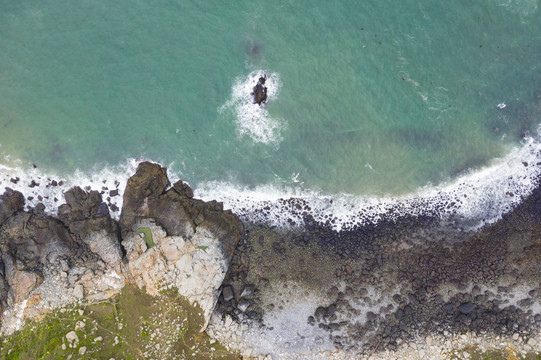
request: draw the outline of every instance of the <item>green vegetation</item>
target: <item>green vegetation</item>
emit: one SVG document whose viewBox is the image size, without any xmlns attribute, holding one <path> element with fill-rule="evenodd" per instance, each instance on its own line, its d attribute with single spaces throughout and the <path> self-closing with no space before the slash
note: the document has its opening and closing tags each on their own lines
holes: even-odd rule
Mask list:
<svg viewBox="0 0 541 360">
<path fill-rule="evenodd" d="M 239 359 L 238 355 L 227 351 L 224 347 L 210 339 L 206 334 L 198 332 L 203 322 L 200 310 L 192 306 L 182 297 L 172 290 L 165 290 L 155 297 L 151 297 L 132 285 L 127 285 L 116 298 L 96 304 L 79 303 L 68 309 L 61 309 L 45 316 L 43 320 L 26 324 L 21 330 L 8 337 L 0 338 L 0 358 L 17 360 L 64 359 L 71 355 L 71 359 L 145 359 L 149 358 L 160 359 Z M 70 345 L 65 335 L 74 329 L 79 341 Z"/>
<path fill-rule="evenodd" d="M 459 350 L 457 350 L 450 354 L 449 359 L 452 360 L 465 359 L 464 355 L 465 353 L 469 354 L 468 359 L 471 360 L 541 360 L 541 354 L 529 353 L 524 356 L 518 354 L 516 350 L 512 347 L 508 347 L 504 349 L 498 349 L 482 350 L 475 346 L 469 346 Z"/>
<path fill-rule="evenodd" d="M 155 246 L 150 228 L 146 227 L 142 227 L 138 229 L 137 232 L 139 235 L 143 235 L 143 238 L 148 248 L 151 248 Z"/>
</svg>

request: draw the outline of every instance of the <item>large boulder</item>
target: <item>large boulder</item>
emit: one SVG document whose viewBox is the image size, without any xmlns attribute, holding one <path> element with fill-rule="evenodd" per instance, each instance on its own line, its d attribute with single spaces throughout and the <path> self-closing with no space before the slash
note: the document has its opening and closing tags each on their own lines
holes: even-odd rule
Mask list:
<svg viewBox="0 0 541 360">
<path fill-rule="evenodd" d="M 189 239 L 194 236 L 198 226 L 202 225 L 218 239 L 225 256 L 229 259 L 232 255 L 237 243 L 241 236 L 244 228 L 239 218 L 230 211 L 224 211 L 222 204 L 215 201 L 206 202 L 193 198 L 193 193 L 187 184 L 180 181 L 174 184 L 171 188 L 167 189 L 170 183 L 166 173 L 166 169 L 157 164 L 142 162 L 138 167 L 136 172 L 128 181 L 124 195 L 124 200 L 120 220 L 123 238 L 131 232 L 136 232 L 138 228 L 133 225 L 142 219 L 154 219 L 156 223 L 165 230 L 168 236 L 179 236 Z"/>
<path fill-rule="evenodd" d="M 24 204 L 24 196 L 19 192 L 13 190 L 9 188 L 6 188 L 4 193 L 0 197 L 0 226 L 7 219 L 12 216 L 19 211 L 23 210 Z"/>
<path fill-rule="evenodd" d="M 19 265 L 29 268 L 41 268 L 42 264 L 53 261 L 59 257 L 68 257 L 77 253 L 79 247 L 79 243 L 75 242 L 68 230 L 60 220 L 51 217 L 30 212 L 26 212 L 22 211 L 8 218 L 3 224 L 0 234 L 1 252 L 13 255 Z"/>
<path fill-rule="evenodd" d="M 11 278 L 10 285 L 13 292 L 14 299 L 17 304 L 27 299 L 31 291 L 35 289 L 38 285 L 42 283 L 43 279 L 42 275 L 38 272 L 21 270 L 23 271 L 16 270 Z"/>
<path fill-rule="evenodd" d="M 149 217 L 148 208 L 148 201 L 163 194 L 165 190 L 170 184 L 169 180 L 166 174 L 166 169 L 157 164 L 147 162 L 143 162 L 138 165 L 136 173 L 128 180 L 123 197 L 123 205 L 120 217 L 120 223 L 122 231 L 122 237 L 124 237 L 125 233 L 131 231 L 134 223 L 141 217 Z"/>
<path fill-rule="evenodd" d="M 60 206 L 58 210 L 58 217 L 67 226 L 72 234 L 79 240 L 86 244 L 92 252 L 96 253 L 103 261 L 113 268 L 122 262 L 123 255 L 120 244 L 118 224 L 111 218 L 107 204 L 102 201 L 101 194 L 96 191 L 86 192 L 79 187 L 73 187 L 64 194 L 66 203 Z"/>
</svg>

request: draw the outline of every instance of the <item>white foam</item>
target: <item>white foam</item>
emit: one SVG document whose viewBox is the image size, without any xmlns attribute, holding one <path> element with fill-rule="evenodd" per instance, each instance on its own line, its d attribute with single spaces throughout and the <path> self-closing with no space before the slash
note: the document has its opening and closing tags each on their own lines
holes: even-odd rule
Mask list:
<svg viewBox="0 0 541 360">
<path fill-rule="evenodd" d="M 399 197 L 356 196 L 349 194 L 331 194 L 304 187 L 304 183 L 299 181 L 295 172 L 292 176 L 293 186 L 272 183 L 249 188 L 226 182 L 204 182 L 194 187 L 195 196 L 207 201 L 214 200 L 223 202 L 226 209 L 230 209 L 245 220 L 265 223 L 282 227 L 303 224 L 306 214 L 310 215 L 318 222 L 327 222 L 337 230 L 347 229 L 357 225 L 377 222 L 384 218 L 394 219 L 406 214 L 415 216 L 434 215 L 444 218 L 452 215 L 457 216 L 469 223 L 468 228 L 475 229 L 494 222 L 512 209 L 537 186 L 541 173 L 541 168 L 538 164 L 541 160 L 541 125 L 534 136 L 525 139 L 522 145 L 513 149 L 507 156 L 493 161 L 490 165 L 462 176 L 452 182 L 423 188 L 414 193 Z M 77 171 L 72 175 L 64 177 L 41 172 L 39 168 L 0 165 L 0 194 L 6 186 L 25 194 L 27 208 L 43 202 L 48 213 L 55 214 L 58 206 L 64 202 L 63 192 L 76 185 L 84 189 L 102 192 L 104 201 L 121 209 L 123 194 L 128 178 L 134 174 L 138 164 L 146 159 L 128 159 L 125 163 L 88 172 Z M 171 171 L 172 163 L 168 174 L 172 184 L 181 175 Z M 112 216 L 118 220 L 120 211 L 112 211 Z M 110 190 L 118 190 L 118 196 L 110 196 Z M 51 180 L 62 181 L 61 185 L 53 186 Z M 33 179 L 38 185 L 29 187 Z M 10 180 L 20 178 L 16 184 Z"/>
<path fill-rule="evenodd" d="M 403 215 L 433 215 L 443 217 L 455 215 L 469 222 L 469 228 L 475 229 L 498 220 L 505 213 L 512 209 L 537 186 L 541 173 L 541 168 L 538 164 L 541 160 L 541 125 L 535 136 L 525 139 L 522 145 L 511 150 L 507 156 L 492 161 L 490 165 L 462 176 L 454 181 L 436 186 L 427 186 L 414 193 L 399 197 L 382 197 L 356 196 L 349 194 L 326 194 L 316 190 L 299 187 L 286 187 L 276 184 L 268 184 L 249 188 L 225 182 L 207 182 L 199 185 L 195 190 L 196 197 L 206 200 L 217 200 L 224 202 L 224 207 L 231 210 L 247 220 L 267 223 L 283 227 L 304 223 L 305 209 L 317 221 L 325 223 L 327 221 L 337 230 L 349 228 L 355 225 L 378 221 L 384 218 L 395 219 Z"/>
<path fill-rule="evenodd" d="M 45 211 L 50 214 L 56 214 L 58 206 L 64 203 L 64 192 L 73 187 L 78 186 L 88 191 L 95 190 L 101 193 L 104 200 L 114 209 L 114 205 L 121 210 L 122 205 L 123 194 L 128 178 L 133 175 L 141 159 L 129 159 L 123 164 L 85 172 L 78 170 L 69 176 L 62 176 L 52 173 L 44 173 L 39 168 L 19 166 L 12 166 L 0 165 L 0 195 L 6 187 L 22 192 L 25 197 L 26 209 L 33 207 L 40 203 L 45 204 Z M 111 215 L 118 220 L 120 210 L 111 211 Z M 116 190 L 119 195 L 111 196 L 110 191 Z M 33 180 L 36 186 L 30 187 Z M 57 185 L 52 185 L 54 180 Z"/>
<path fill-rule="evenodd" d="M 267 88 L 267 103 L 276 100 L 281 86 L 280 76 L 277 73 L 267 72 L 263 70 L 257 70 L 251 72 L 247 77 L 237 77 L 232 87 L 231 99 L 218 109 L 219 113 L 224 113 L 229 111 L 233 111 L 235 118 L 238 133 L 240 137 L 249 136 L 253 141 L 268 144 L 278 144 L 282 139 L 280 134 L 284 126 L 284 121 L 279 119 L 272 118 L 264 105 L 260 106 L 253 103 L 253 96 L 251 94 L 260 77 L 267 76 L 265 84 Z"/>
</svg>

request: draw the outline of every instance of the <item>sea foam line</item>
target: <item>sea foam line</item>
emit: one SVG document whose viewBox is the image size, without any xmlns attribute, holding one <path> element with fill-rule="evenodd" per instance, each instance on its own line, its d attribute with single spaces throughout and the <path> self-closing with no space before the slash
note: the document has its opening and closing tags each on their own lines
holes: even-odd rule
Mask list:
<svg viewBox="0 0 541 360">
<path fill-rule="evenodd" d="M 226 182 L 204 182 L 194 187 L 195 196 L 207 201 L 214 200 L 223 202 L 226 209 L 230 209 L 246 221 L 260 222 L 283 227 L 303 224 L 308 214 L 317 222 L 328 223 L 337 231 L 368 223 L 376 223 L 383 219 L 395 219 L 404 215 L 431 215 L 446 217 L 453 215 L 469 222 L 469 227 L 474 229 L 496 221 L 515 207 L 538 186 L 541 175 L 541 125 L 536 134 L 524 140 L 522 146 L 516 147 L 505 157 L 493 160 L 491 165 L 462 176 L 452 182 L 435 186 L 426 186 L 413 193 L 399 197 L 375 197 L 346 194 L 329 194 L 310 189 L 270 184 L 249 188 Z M 40 169 L 0 165 L 0 194 L 6 186 L 25 194 L 27 209 L 43 202 L 47 213 L 56 214 L 58 206 L 64 202 L 64 192 L 75 185 L 87 190 L 97 190 L 110 207 L 112 216 L 118 219 L 122 205 L 123 193 L 129 177 L 134 174 L 139 163 L 149 159 L 133 158 L 120 165 L 106 167 L 89 172 L 77 171 L 69 177 L 43 173 Z M 168 175 L 172 184 L 180 178 L 179 174 L 169 171 Z"/>
<path fill-rule="evenodd" d="M 413 193 L 398 197 L 377 197 L 357 196 L 349 194 L 326 194 L 316 190 L 287 187 L 270 184 L 249 188 L 225 182 L 207 182 L 200 185 L 195 189 L 195 196 L 207 200 L 213 199 L 223 202 L 225 208 L 230 209 L 245 220 L 265 223 L 282 227 L 303 224 L 308 214 L 320 223 L 328 223 L 337 231 L 368 223 L 376 223 L 383 219 L 396 219 L 401 216 L 408 215 L 418 216 L 427 215 L 443 217 L 456 216 L 463 220 L 469 229 L 476 229 L 496 221 L 519 204 L 522 198 L 530 194 L 539 183 L 541 172 L 541 125 L 536 134 L 524 140 L 523 144 L 514 148 L 505 157 L 493 160 L 490 165 L 462 176 L 451 182 L 433 186 L 426 186 Z"/>
<path fill-rule="evenodd" d="M 53 173 L 44 173 L 38 167 L 12 166 L 0 165 L 0 195 L 6 187 L 21 192 L 25 197 L 25 206 L 27 210 L 41 202 L 45 207 L 45 213 L 56 214 L 58 206 L 64 203 L 64 192 L 75 186 L 79 186 L 87 191 L 95 190 L 101 193 L 104 201 L 108 203 L 113 217 L 118 219 L 122 205 L 123 193 L 129 177 L 133 175 L 141 159 L 128 159 L 124 164 L 106 167 L 88 172 L 77 170 L 71 175 L 63 176 Z"/>
</svg>

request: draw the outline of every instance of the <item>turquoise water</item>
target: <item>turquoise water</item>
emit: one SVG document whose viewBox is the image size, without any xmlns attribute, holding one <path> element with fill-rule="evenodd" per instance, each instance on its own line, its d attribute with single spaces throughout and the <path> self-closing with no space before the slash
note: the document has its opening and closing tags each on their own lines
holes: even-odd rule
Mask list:
<svg viewBox="0 0 541 360">
<path fill-rule="evenodd" d="M 50 1 L 0 2 L 0 156 L 7 165 L 17 159 L 62 174 L 123 163 L 125 159 L 142 157 L 161 162 L 193 185 L 217 179 L 248 186 L 274 183 L 318 189 L 330 193 L 377 194 L 404 194 L 430 183 L 440 183 L 507 153 L 526 131 L 534 131 L 541 121 L 539 100 L 541 84 L 541 18 L 539 1 L 454 1 L 450 2 L 412 1 L 314 1 L 303 5 L 297 1 L 204 1 L 127 1 Z M 249 90 L 254 84 L 250 76 L 269 75 L 269 100 L 263 109 L 249 103 Z"/>
</svg>

